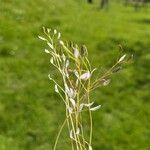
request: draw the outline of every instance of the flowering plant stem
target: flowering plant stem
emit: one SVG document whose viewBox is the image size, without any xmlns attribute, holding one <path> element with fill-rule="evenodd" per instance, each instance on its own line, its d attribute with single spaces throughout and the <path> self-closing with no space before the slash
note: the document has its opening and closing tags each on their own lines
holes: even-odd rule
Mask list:
<svg viewBox="0 0 150 150">
<path fill-rule="evenodd" d="M 44 50 L 50 57 L 50 62 L 57 70 L 61 76 L 63 83 L 62 85 L 57 82 L 50 74 L 49 79 L 54 82 L 55 86 L 55 92 L 58 93 L 65 105 L 66 114 L 66 118 L 63 123 L 57 135 L 53 150 L 56 150 L 60 135 L 66 124 L 69 131 L 69 136 L 71 143 L 71 150 L 92 150 L 93 123 L 92 115 L 92 111 L 98 110 L 102 105 L 94 106 L 94 102 L 91 102 L 90 97 L 91 90 L 92 91 L 100 86 L 105 86 L 109 84 L 110 80 L 110 75 L 118 71 L 123 63 L 126 62 L 126 55 L 124 55 L 105 73 L 99 77 L 95 80 L 93 79 L 94 73 L 96 69 L 92 69 L 90 62 L 88 59 L 88 52 L 86 46 L 82 45 L 80 49 L 78 45 L 71 42 L 70 43 L 66 42 L 66 44 L 61 38 L 61 33 L 56 30 L 52 30 L 43 28 L 45 36 L 39 36 L 40 39 L 46 42 L 48 48 Z M 82 113 L 86 112 L 88 110 L 89 118 L 89 131 L 85 131 L 84 126 L 84 122 Z"/>
</svg>

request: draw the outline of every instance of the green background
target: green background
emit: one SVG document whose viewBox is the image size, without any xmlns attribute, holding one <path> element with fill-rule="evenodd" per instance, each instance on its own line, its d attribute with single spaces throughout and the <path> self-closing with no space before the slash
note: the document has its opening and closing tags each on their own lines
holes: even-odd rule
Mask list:
<svg viewBox="0 0 150 150">
<path fill-rule="evenodd" d="M 54 92 L 53 85 L 49 80 L 47 76 L 52 70 L 50 69 L 49 58 L 44 52 L 45 45 L 37 38 L 38 34 L 42 35 L 42 28 L 43 26 L 58 30 L 62 33 L 64 40 L 71 40 L 79 44 L 84 44 L 88 47 L 90 59 L 93 67 L 97 67 L 102 70 L 109 68 L 115 61 L 119 51 L 118 44 L 121 44 L 125 51 L 134 55 L 133 62 L 125 66 L 123 71 L 112 77 L 112 81 L 110 85 L 106 87 L 102 87 L 96 90 L 92 95 L 92 100 L 102 105 L 101 109 L 93 113 L 94 117 L 93 150 L 150 150 L 150 96 L 149 92 L 150 70 L 150 10 L 150 6 L 142 7 L 136 12 L 132 6 L 125 7 L 122 1 L 110 1 L 109 9 L 99 10 L 99 1 L 95 0 L 93 4 L 87 4 L 86 0 L 0 0 L 0 150 L 52 150 L 53 145 L 59 128 L 65 117 L 63 104 Z M 58 145 L 58 150 L 70 150 L 68 136 L 64 129 L 64 131 L 60 138 Z M 54 76 L 57 73 L 53 72 Z"/>
</svg>

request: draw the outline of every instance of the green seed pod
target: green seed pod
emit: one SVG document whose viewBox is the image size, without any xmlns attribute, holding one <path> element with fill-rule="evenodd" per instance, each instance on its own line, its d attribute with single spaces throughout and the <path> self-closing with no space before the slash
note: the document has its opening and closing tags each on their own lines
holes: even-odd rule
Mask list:
<svg viewBox="0 0 150 150">
<path fill-rule="evenodd" d="M 86 47 L 87 46 L 83 45 L 81 47 L 81 56 L 83 57 L 88 56 L 88 52 Z"/>
<path fill-rule="evenodd" d="M 69 41 L 69 47 L 72 48 L 73 48 L 73 42 L 71 41 Z"/>
<path fill-rule="evenodd" d="M 113 67 L 112 73 L 115 73 L 119 72 L 122 68 L 123 67 L 119 66 L 114 68 Z"/>
</svg>

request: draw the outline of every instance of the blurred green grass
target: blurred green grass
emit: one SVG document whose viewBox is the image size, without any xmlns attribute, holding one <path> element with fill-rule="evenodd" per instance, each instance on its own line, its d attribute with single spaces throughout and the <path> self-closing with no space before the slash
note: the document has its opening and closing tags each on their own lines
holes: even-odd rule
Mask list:
<svg viewBox="0 0 150 150">
<path fill-rule="evenodd" d="M 136 13 L 132 7 L 124 7 L 121 3 L 111 2 L 108 10 L 99 10 L 98 5 L 98 0 L 93 5 L 89 5 L 83 0 L 66 0 L 62 1 L 58 0 L 28 0 L 24 1 L 12 0 L 1 0 L 0 3 L 0 150 L 51 150 L 59 127 L 64 118 L 63 111 L 64 107 L 58 96 L 54 93 L 53 86 L 48 79 L 47 75 L 51 71 L 49 65 L 49 58 L 43 53 L 44 45 L 36 36 L 42 33 L 42 26 L 59 29 L 62 33 L 66 40 L 71 40 L 81 44 L 86 44 L 90 53 L 89 57 L 94 67 L 98 67 L 102 69 L 107 69 L 110 65 L 114 63 L 116 55 L 118 52 L 118 44 L 121 44 L 125 51 L 134 54 L 133 63 L 125 67 L 124 71 L 113 77 L 112 83 L 108 87 L 97 89 L 92 95 L 92 99 L 98 103 L 102 104 L 102 109 L 94 113 L 94 127 L 93 150 L 149 150 L 150 146 L 149 142 L 150 136 L 150 107 L 149 103 L 150 57 L 149 49 L 150 47 L 150 11 L 146 8 L 142 8 Z M 62 149 L 69 150 L 68 144 L 69 140 L 65 138 L 68 135 L 64 132 L 60 138 L 58 149 Z"/>
</svg>

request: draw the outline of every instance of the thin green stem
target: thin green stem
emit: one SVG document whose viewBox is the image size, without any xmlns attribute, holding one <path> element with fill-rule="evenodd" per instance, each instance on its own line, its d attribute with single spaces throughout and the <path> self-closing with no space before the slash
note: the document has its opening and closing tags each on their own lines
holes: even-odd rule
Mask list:
<svg viewBox="0 0 150 150">
<path fill-rule="evenodd" d="M 53 150 L 56 150 L 56 145 L 57 147 L 58 140 L 63 129 L 65 125 L 68 118 L 66 118 L 61 127 L 56 138 Z"/>
</svg>

